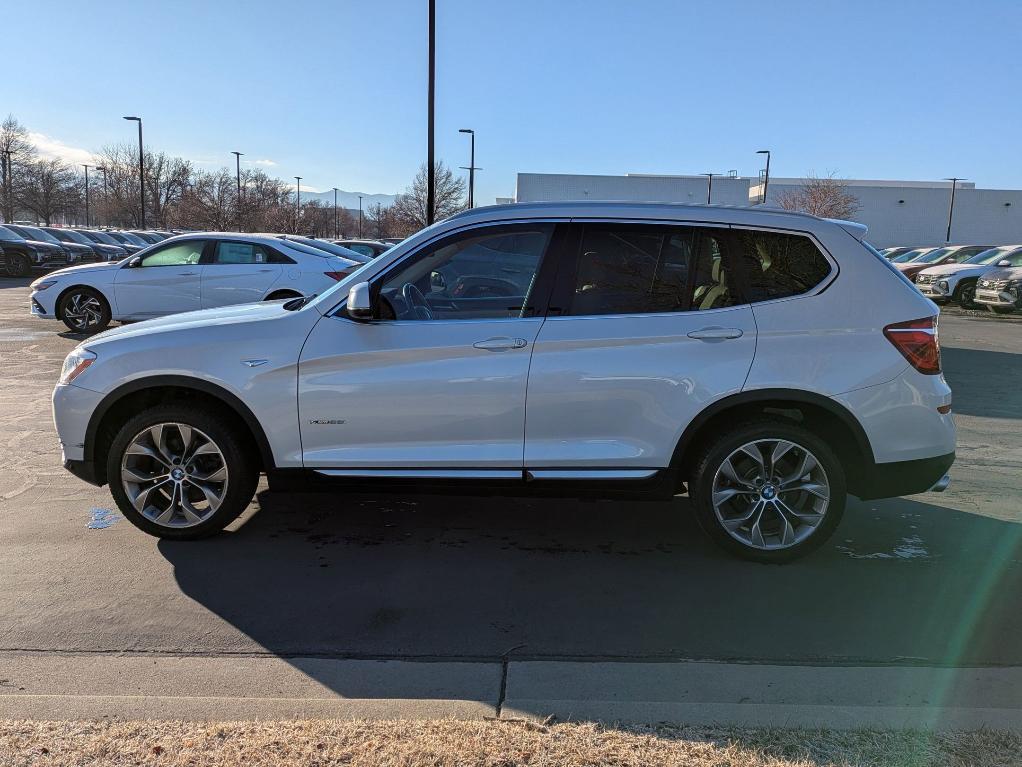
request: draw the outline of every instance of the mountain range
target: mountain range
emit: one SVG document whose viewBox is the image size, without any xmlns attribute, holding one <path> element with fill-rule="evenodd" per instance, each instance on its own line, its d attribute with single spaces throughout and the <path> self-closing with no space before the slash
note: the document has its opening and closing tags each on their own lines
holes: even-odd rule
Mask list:
<svg viewBox="0 0 1022 767">
<path fill-rule="evenodd" d="M 359 195 L 361 195 L 363 210 L 378 202 L 385 207 L 390 207 L 398 195 L 378 194 L 371 194 L 338 190 L 337 195 L 337 203 L 339 207 L 353 210 L 357 210 L 359 206 Z M 334 194 L 333 190 L 321 192 L 309 192 L 302 189 L 301 196 L 303 202 L 315 199 L 327 205 L 332 206 L 334 202 Z"/>
</svg>

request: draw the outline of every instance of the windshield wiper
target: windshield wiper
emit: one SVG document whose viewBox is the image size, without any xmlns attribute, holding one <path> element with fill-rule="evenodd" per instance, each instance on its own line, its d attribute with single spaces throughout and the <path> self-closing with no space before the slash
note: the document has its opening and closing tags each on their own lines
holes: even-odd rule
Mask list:
<svg viewBox="0 0 1022 767">
<path fill-rule="evenodd" d="M 288 311 L 294 311 L 302 308 L 318 296 L 318 294 L 313 294 L 309 296 L 299 297 L 289 300 L 283 304 L 283 308 Z"/>
</svg>

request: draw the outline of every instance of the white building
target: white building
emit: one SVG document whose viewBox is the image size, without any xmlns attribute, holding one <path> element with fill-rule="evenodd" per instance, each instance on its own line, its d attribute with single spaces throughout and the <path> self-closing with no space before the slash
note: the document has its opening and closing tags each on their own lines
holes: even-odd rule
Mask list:
<svg viewBox="0 0 1022 767">
<path fill-rule="evenodd" d="M 879 247 L 899 245 L 939 245 L 946 241 L 951 185 L 945 181 L 841 180 L 858 200 L 861 209 L 851 218 L 869 226 L 869 240 Z M 634 175 L 616 176 L 519 173 L 516 199 L 521 202 L 548 200 L 627 200 L 702 204 L 706 202 L 707 180 L 706 176 L 670 176 Z M 977 189 L 973 182 L 959 182 L 956 189 L 950 242 L 957 244 L 1022 244 L 1022 190 Z M 713 176 L 712 204 L 752 205 L 761 203 L 762 187 L 759 180 L 741 177 Z M 776 205 L 782 192 L 797 188 L 804 178 L 770 178 L 767 203 Z"/>
</svg>

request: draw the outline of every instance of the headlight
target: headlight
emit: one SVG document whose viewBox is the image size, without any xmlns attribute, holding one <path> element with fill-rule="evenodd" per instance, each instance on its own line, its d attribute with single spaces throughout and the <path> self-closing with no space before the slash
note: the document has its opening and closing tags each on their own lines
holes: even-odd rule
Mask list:
<svg viewBox="0 0 1022 767">
<path fill-rule="evenodd" d="M 36 291 L 41 291 L 45 290 L 54 285 L 57 284 L 57 280 L 51 279 L 42 279 L 32 283 L 30 287 Z"/>
<path fill-rule="evenodd" d="M 59 381 L 59 385 L 66 385 L 72 382 L 96 360 L 97 356 L 96 354 L 86 349 L 74 349 L 65 359 L 63 364 Z"/>
</svg>

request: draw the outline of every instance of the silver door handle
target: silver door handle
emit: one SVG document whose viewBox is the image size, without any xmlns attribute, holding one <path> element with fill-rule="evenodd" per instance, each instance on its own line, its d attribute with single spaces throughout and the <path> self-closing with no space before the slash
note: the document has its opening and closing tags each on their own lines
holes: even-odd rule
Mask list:
<svg viewBox="0 0 1022 767">
<path fill-rule="evenodd" d="M 527 340 L 520 338 L 497 337 L 485 340 L 473 344 L 474 348 L 482 350 L 493 351 L 504 351 L 523 348 L 527 345 Z"/>
<path fill-rule="evenodd" d="M 732 328 L 711 327 L 693 331 L 687 334 L 689 338 L 704 340 L 722 340 L 735 339 L 741 337 L 743 333 L 742 329 Z"/>
</svg>

